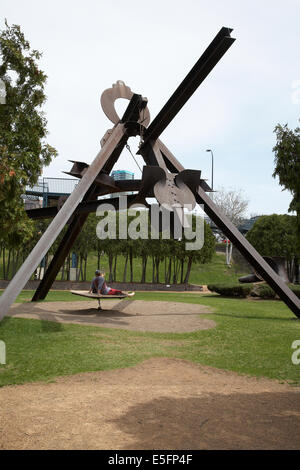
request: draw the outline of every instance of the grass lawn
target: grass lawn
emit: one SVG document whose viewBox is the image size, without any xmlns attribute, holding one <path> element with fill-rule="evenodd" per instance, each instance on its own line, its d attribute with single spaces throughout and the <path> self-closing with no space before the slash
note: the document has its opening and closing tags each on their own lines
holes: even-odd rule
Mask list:
<svg viewBox="0 0 300 470">
<path fill-rule="evenodd" d="M 11 318 L 7 317 L 0 323 L 0 340 L 5 341 L 7 350 L 7 365 L 0 365 L 0 385 L 17 384 L 36 381 L 48 381 L 62 375 L 69 375 L 81 372 L 105 370 L 132 366 L 147 358 L 154 357 L 172 357 L 181 358 L 198 363 L 253 376 L 263 376 L 300 385 L 300 365 L 293 365 L 291 361 L 292 349 L 292 342 L 300 338 L 300 322 L 281 301 L 264 301 L 237 299 L 225 299 L 218 296 L 180 293 L 136 293 L 135 299 L 185 302 L 206 305 L 214 309 L 214 313 L 204 316 L 216 321 L 217 327 L 213 329 L 181 334 L 145 333 L 88 326 L 55 323 L 46 321 Z M 45 301 L 63 301 L 74 300 L 74 296 L 67 292 L 51 291 Z M 31 297 L 32 292 L 24 291 L 17 299 L 21 302 Z"/>
</svg>

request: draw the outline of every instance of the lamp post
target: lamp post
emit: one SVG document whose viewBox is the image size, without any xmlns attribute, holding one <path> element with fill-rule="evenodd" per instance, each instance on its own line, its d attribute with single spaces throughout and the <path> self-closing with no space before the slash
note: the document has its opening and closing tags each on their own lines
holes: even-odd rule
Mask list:
<svg viewBox="0 0 300 470">
<path fill-rule="evenodd" d="M 211 187 L 212 187 L 211 189 L 213 190 L 213 176 L 214 166 L 214 162 L 213 153 L 211 149 L 207 149 L 206 151 L 211 153 L 212 160 L 212 164 L 211 179 Z"/>
</svg>

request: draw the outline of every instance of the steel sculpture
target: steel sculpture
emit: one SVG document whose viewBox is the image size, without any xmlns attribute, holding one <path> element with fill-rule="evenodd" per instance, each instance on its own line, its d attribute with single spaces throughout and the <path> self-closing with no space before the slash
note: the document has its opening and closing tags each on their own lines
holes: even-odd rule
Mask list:
<svg viewBox="0 0 300 470">
<path fill-rule="evenodd" d="M 192 208 L 196 203 L 203 204 L 206 213 L 231 241 L 253 267 L 256 273 L 270 285 L 293 312 L 300 318 L 300 301 L 257 251 L 251 245 L 225 215 L 220 212 L 212 200 L 206 193 L 212 190 L 201 176 L 201 171 L 185 169 L 166 146 L 159 138 L 161 134 L 230 47 L 235 40 L 231 35 L 232 29 L 223 27 L 155 118 L 151 123 L 146 98 L 134 93 L 120 80 L 110 89 L 104 91 L 101 98 L 102 109 L 115 126 L 106 132 L 101 141 L 101 149 L 91 165 L 81 162 L 74 162 L 69 174 L 81 180 L 61 207 L 52 207 L 27 211 L 28 216 L 34 218 L 46 218 L 53 217 L 53 220 L 33 250 L 10 283 L 0 299 L 0 320 L 4 316 L 63 228 L 68 222 L 68 229 L 33 297 L 33 301 L 40 300 L 45 298 L 84 224 L 89 212 L 95 212 L 100 202 L 98 197 L 108 194 L 133 191 L 138 193 L 128 196 L 128 205 L 144 203 L 147 197 L 155 197 L 159 203 L 171 206 L 175 215 L 175 208 L 182 207 L 188 202 Z M 110 174 L 130 136 L 140 136 L 140 147 L 138 152 L 143 158 L 145 163 L 141 180 L 114 181 Z M 119 98 L 131 100 L 121 120 L 114 109 L 114 101 Z M 110 198 L 108 202 L 118 209 L 119 198 Z"/>
</svg>

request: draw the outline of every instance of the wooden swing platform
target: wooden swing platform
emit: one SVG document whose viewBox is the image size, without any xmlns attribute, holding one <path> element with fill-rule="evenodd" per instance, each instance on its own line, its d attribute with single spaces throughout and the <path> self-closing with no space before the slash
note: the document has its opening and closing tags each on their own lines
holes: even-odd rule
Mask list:
<svg viewBox="0 0 300 470">
<path fill-rule="evenodd" d="M 127 294 L 119 295 L 104 295 L 100 294 L 100 295 L 94 293 L 90 293 L 87 291 L 78 291 L 80 290 L 73 291 L 71 290 L 70 292 L 75 295 L 77 295 L 89 298 L 100 299 L 112 299 L 116 298 L 120 299 L 128 297 L 127 296 Z"/>
<path fill-rule="evenodd" d="M 70 292 L 75 295 L 77 295 L 93 299 L 97 299 L 98 301 L 98 310 L 102 310 L 101 304 L 100 301 L 102 299 L 123 299 L 128 297 L 128 295 L 127 294 L 117 295 L 104 295 L 100 294 L 100 295 L 94 293 L 90 293 L 87 291 L 78 291 L 80 290 L 73 291 L 71 290 Z"/>
</svg>

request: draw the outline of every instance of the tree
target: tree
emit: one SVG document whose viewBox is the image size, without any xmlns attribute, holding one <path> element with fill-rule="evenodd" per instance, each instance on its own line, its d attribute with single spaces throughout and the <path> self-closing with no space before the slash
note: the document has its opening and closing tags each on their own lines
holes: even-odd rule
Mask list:
<svg viewBox="0 0 300 470">
<path fill-rule="evenodd" d="M 185 237 L 181 242 L 182 255 L 187 262 L 187 265 L 185 277 L 183 281 L 184 283 L 188 283 L 191 271 L 192 264 L 196 262 L 202 264 L 208 263 L 212 258 L 215 251 L 215 238 L 211 229 L 207 223 L 203 220 L 204 226 L 204 244 L 200 250 L 185 251 Z M 200 216 L 193 216 L 192 222 L 193 224 L 193 230 L 195 229 L 196 221 L 196 217 Z"/>
<path fill-rule="evenodd" d="M 288 270 L 291 281 L 293 280 L 293 265 L 297 247 L 297 231 L 296 216 L 272 214 L 274 215 L 261 216 L 255 223 L 251 229 L 247 234 L 246 238 L 262 256 L 279 257 L 284 257 L 288 263 Z"/>
<path fill-rule="evenodd" d="M 0 31 L 0 79 L 5 86 L 6 96 L 5 103 L 0 104 L 0 222 L 0 239 L 4 240 L 13 236 L 16 243 L 29 238 L 33 232 L 33 225 L 26 215 L 21 195 L 25 192 L 26 185 L 34 185 L 42 171 L 43 166 L 49 164 L 52 158 L 57 155 L 56 150 L 44 141 L 47 134 L 47 121 L 41 108 L 46 100 L 44 89 L 47 76 L 38 68 L 38 61 L 42 55 L 36 50 L 31 50 L 30 45 L 18 25 L 9 26 L 5 20 L 6 29 Z"/>
<path fill-rule="evenodd" d="M 249 201 L 245 199 L 241 190 L 227 190 L 223 187 L 220 187 L 213 195 L 213 200 L 221 212 L 228 217 L 231 222 L 236 226 L 240 224 L 245 215 L 248 205 Z M 227 265 L 231 265 L 230 264 L 232 253 L 232 242 L 229 249 L 229 241 L 227 237 L 226 242 L 226 261 Z"/>
<path fill-rule="evenodd" d="M 72 248 L 73 251 L 77 254 L 78 258 L 78 263 L 76 271 L 76 280 L 86 280 L 87 260 L 88 254 L 97 249 L 97 245 L 96 228 L 97 220 L 94 214 L 89 214 Z M 67 259 L 67 273 L 70 269 L 70 253 Z"/>
<path fill-rule="evenodd" d="M 289 212 L 295 211 L 297 215 L 297 255 L 300 256 L 300 127 L 298 127 L 293 131 L 288 128 L 287 124 L 282 127 L 279 123 L 275 128 L 277 142 L 273 149 L 275 156 L 275 168 L 272 176 L 274 177 L 279 176 L 279 184 L 291 192 L 293 197 L 289 207 Z"/>
</svg>

